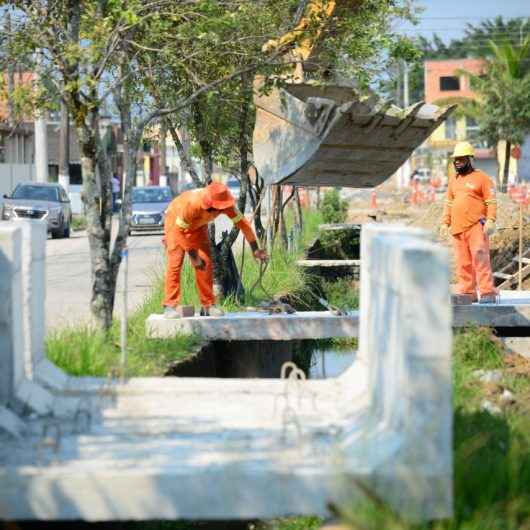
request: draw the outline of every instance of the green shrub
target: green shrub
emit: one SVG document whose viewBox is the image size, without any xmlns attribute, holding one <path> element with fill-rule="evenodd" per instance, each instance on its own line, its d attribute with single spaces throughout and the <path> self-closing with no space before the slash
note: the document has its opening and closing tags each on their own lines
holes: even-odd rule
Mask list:
<svg viewBox="0 0 530 530">
<path fill-rule="evenodd" d="M 335 188 L 332 189 L 325 192 L 323 199 L 321 209 L 323 219 L 325 223 L 343 223 L 347 220 L 348 202 L 340 198 L 339 191 Z"/>
</svg>

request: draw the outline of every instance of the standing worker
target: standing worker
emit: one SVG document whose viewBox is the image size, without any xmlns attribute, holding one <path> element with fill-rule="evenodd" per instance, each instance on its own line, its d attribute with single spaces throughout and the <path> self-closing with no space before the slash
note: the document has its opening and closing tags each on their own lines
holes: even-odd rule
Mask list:
<svg viewBox="0 0 530 530">
<path fill-rule="evenodd" d="M 459 142 L 455 147 L 452 157 L 456 175 L 449 178 L 446 202 L 440 230 L 441 237 L 447 237 L 451 233 L 456 260 L 456 270 L 458 283 L 453 303 L 460 304 L 469 304 L 477 301 L 477 286 L 480 296 L 479 303 L 495 303 L 497 295 L 491 268 L 489 249 L 489 238 L 496 230 L 496 204 L 494 184 L 488 175 L 473 168 L 474 148 L 467 142 Z"/>
<path fill-rule="evenodd" d="M 187 253 L 195 270 L 196 282 L 202 307 L 200 312 L 201 316 L 223 316 L 223 311 L 215 306 L 215 299 L 213 291 L 213 270 L 208 233 L 208 224 L 221 214 L 227 215 L 237 227 L 241 229 L 252 250 L 253 255 L 257 260 L 264 261 L 268 259 L 267 253 L 258 246 L 255 234 L 250 224 L 235 206 L 235 200 L 226 185 L 219 182 L 214 182 L 203 188 L 184 192 L 174 199 L 167 208 L 164 227 L 167 256 L 167 266 L 165 282 L 164 315 L 168 318 L 175 318 L 179 316 L 176 308 L 180 302 L 180 275 L 185 254 Z"/>
</svg>

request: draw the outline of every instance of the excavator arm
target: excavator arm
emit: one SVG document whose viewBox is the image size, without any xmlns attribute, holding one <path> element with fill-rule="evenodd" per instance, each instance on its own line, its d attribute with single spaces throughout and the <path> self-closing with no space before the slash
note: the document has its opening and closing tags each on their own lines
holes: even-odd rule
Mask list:
<svg viewBox="0 0 530 530">
<path fill-rule="evenodd" d="M 454 108 L 445 109 L 419 102 L 406 109 L 401 109 L 390 102 L 379 101 L 376 97 L 363 98 L 350 86 L 345 86 L 304 83 L 303 67 L 315 50 L 327 25 L 345 9 L 352 10 L 358 8 L 364 0 L 309 0 L 304 13 L 296 26 L 277 40 L 268 41 L 263 47 L 264 52 L 280 54 L 296 64 L 294 71 L 282 88 L 275 88 L 268 92 L 261 90 L 262 79 L 256 77 L 254 101 L 257 110 L 253 141 L 254 162 L 260 175 L 267 184 L 294 184 L 304 186 L 326 186 L 373 187 L 383 182 L 393 175 L 412 153 L 445 119 Z"/>
<path fill-rule="evenodd" d="M 341 0 L 310 0 L 305 12 L 298 23 L 295 28 L 285 34 L 276 40 L 269 40 L 262 48 L 264 52 L 280 52 L 285 51 L 294 46 L 293 54 L 303 62 L 308 59 L 315 44 L 322 32 L 326 24 L 335 11 L 337 4 Z"/>
</svg>

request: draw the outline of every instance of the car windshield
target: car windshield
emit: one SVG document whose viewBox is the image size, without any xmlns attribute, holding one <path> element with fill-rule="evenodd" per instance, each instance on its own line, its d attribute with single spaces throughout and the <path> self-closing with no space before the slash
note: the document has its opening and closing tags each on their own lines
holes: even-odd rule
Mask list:
<svg viewBox="0 0 530 530">
<path fill-rule="evenodd" d="M 12 196 L 13 200 L 14 199 L 40 200 L 44 201 L 59 202 L 59 196 L 57 187 L 39 186 L 27 185 L 17 186 Z"/>
<path fill-rule="evenodd" d="M 169 188 L 146 187 L 146 188 L 133 188 L 132 201 L 134 203 L 163 203 L 170 202 L 172 198 L 171 193 Z"/>
</svg>

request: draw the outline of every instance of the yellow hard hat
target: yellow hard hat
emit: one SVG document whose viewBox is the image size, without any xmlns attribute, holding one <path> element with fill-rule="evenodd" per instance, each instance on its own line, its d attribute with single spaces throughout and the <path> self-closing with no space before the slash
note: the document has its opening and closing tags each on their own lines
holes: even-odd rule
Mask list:
<svg viewBox="0 0 530 530">
<path fill-rule="evenodd" d="M 458 142 L 455 146 L 453 154 L 452 153 L 451 158 L 463 157 L 467 156 L 474 157 L 475 155 L 474 149 L 472 145 L 468 142 Z"/>
</svg>

